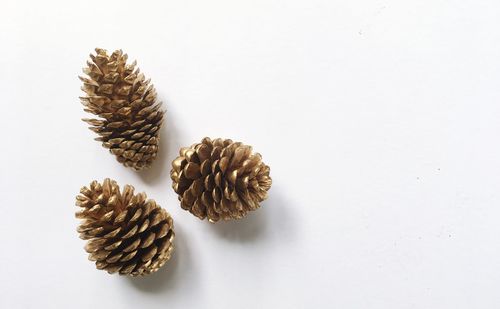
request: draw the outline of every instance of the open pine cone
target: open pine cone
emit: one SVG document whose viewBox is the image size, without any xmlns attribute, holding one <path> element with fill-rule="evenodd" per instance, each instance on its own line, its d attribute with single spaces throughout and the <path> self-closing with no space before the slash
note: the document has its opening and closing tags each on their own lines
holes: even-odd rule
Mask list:
<svg viewBox="0 0 500 309">
<path fill-rule="evenodd" d="M 108 56 L 106 50 L 96 48 L 96 55 L 90 55 L 91 61 L 87 61 L 87 67 L 82 70 L 89 78 L 79 76 L 83 83 L 82 90 L 88 95 L 80 98 L 86 111 L 100 117 L 100 119 L 81 119 L 91 125 L 90 129 L 99 135 L 96 141 L 101 141 L 103 146 L 116 156 L 118 161 L 126 166 L 139 170 L 145 167 L 149 167 L 157 154 L 159 139 L 158 133 L 163 119 L 163 113 L 160 109 L 162 103 L 157 101 L 155 89 L 139 70 L 135 68 L 136 62 L 126 65 L 127 57 L 120 49 Z"/>
<path fill-rule="evenodd" d="M 171 177 L 173 181 L 173 189 L 179 196 L 182 208 L 189 211 L 200 219 L 208 218 L 209 222 L 216 222 L 221 219 L 225 220 L 242 218 L 250 211 L 259 208 L 259 203 L 267 198 L 267 191 L 271 188 L 272 181 L 269 175 L 271 169 L 261 161 L 261 155 L 257 153 L 252 153 L 252 148 L 239 142 L 234 142 L 229 139 L 218 139 L 212 140 L 207 137 L 198 143 L 180 150 L 180 155 L 172 163 Z"/>
<path fill-rule="evenodd" d="M 83 187 L 76 199 L 76 205 L 82 208 L 75 216 L 83 220 L 78 228 L 81 238 L 88 241 L 84 249 L 89 253 L 89 260 L 94 261 L 97 268 L 105 270 L 109 273 L 116 273 L 134 276 L 148 274 L 156 271 L 168 261 L 172 253 L 174 236 L 173 221 L 170 215 L 153 200 L 146 200 L 147 196 L 144 192 L 134 195 L 134 188 L 127 184 L 121 193 L 116 181 L 105 179 L 102 185 L 96 181 L 92 182 L 89 187 Z"/>
</svg>

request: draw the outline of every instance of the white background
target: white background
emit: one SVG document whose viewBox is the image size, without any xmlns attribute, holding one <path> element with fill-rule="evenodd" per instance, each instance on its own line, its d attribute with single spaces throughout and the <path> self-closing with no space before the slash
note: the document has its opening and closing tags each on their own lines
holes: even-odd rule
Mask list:
<svg viewBox="0 0 500 309">
<path fill-rule="evenodd" d="M 160 3 L 133 1 L 2 1 L 0 7 L 0 91 L 1 95 L 0 208 L 0 308 L 489 308 L 500 308 L 500 144 L 500 5 L 498 1 L 456 0 L 403 1 L 399 0 L 229 1 L 164 1 Z M 157 274 L 138 279 L 110 275 L 95 269 L 83 250 L 84 242 L 77 237 L 74 200 L 81 186 L 108 177 L 131 184 L 164 206 L 175 220 L 176 248 L 172 260 Z M 159 156 L 151 170 L 137 173 L 122 166 L 92 138 L 96 137 L 79 118 L 87 117 L 79 102 L 81 82 L 77 78 L 94 47 L 124 50 L 152 80 L 167 111 Z M 211 225 L 181 210 L 169 178 L 170 163 L 181 147 L 200 141 L 203 136 L 231 138 L 254 146 L 271 168 L 273 186 L 261 209 L 241 221 Z"/>
</svg>

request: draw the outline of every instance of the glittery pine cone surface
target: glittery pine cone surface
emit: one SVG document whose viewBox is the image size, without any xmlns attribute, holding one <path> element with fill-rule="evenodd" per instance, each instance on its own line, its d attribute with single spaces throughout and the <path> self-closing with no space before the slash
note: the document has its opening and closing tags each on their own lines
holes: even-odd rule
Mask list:
<svg viewBox="0 0 500 309">
<path fill-rule="evenodd" d="M 92 127 L 89 128 L 100 136 L 95 139 L 116 156 L 118 161 L 126 166 L 139 170 L 145 167 L 149 167 L 157 155 L 159 140 L 158 132 L 162 123 L 164 113 L 160 108 L 162 102 L 158 102 L 155 89 L 139 70 L 136 66 L 136 62 L 127 65 L 127 55 L 120 50 L 115 51 L 110 55 L 103 49 L 96 48 L 96 55 L 90 55 L 91 60 L 83 70 L 88 77 L 79 77 L 83 83 L 82 89 L 87 95 L 80 98 L 85 110 L 99 117 L 98 119 L 82 119 Z"/>
<path fill-rule="evenodd" d="M 269 175 L 271 169 L 262 162 L 261 154 L 252 152 L 252 147 L 227 139 L 216 139 L 204 138 L 201 142 L 180 150 L 180 155 L 172 163 L 171 177 L 173 181 L 173 189 L 179 196 L 182 208 L 189 211 L 200 219 L 208 218 L 209 222 L 216 222 L 220 220 L 239 219 L 243 217 L 250 211 L 260 207 L 259 203 L 267 198 L 267 191 L 271 188 L 272 181 Z"/>
<path fill-rule="evenodd" d="M 76 217 L 83 220 L 77 229 L 82 239 L 88 240 L 85 249 L 89 254 L 89 260 L 94 261 L 98 269 L 105 270 L 109 273 L 118 273 L 124 275 L 138 276 L 155 272 L 169 260 L 173 249 L 174 230 L 172 217 L 153 200 L 147 198 L 145 193 L 134 194 L 134 188 L 127 184 L 121 192 L 116 182 L 106 178 L 102 184 L 94 181 L 87 187 L 83 187 L 76 199 L 76 205 L 82 209 L 76 213 Z"/>
</svg>

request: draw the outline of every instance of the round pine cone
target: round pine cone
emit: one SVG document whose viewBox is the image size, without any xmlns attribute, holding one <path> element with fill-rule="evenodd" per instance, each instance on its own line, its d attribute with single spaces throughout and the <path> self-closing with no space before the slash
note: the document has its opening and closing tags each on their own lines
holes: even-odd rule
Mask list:
<svg viewBox="0 0 500 309">
<path fill-rule="evenodd" d="M 267 198 L 267 191 L 271 188 L 272 181 L 269 175 L 271 169 L 261 161 L 261 155 L 257 153 L 252 153 L 252 147 L 227 139 L 218 139 L 212 140 L 206 136 L 201 142 L 180 150 L 180 155 L 172 163 L 171 177 L 173 181 L 173 189 L 179 196 L 182 208 L 189 211 L 200 219 L 208 218 L 209 222 L 216 222 L 221 219 L 225 220 L 242 218 L 250 211 L 259 208 L 259 203 Z"/>
<path fill-rule="evenodd" d="M 103 146 L 116 156 L 118 161 L 126 166 L 139 170 L 145 167 L 149 167 L 157 154 L 159 139 L 158 133 L 163 119 L 163 113 L 160 109 L 162 103 L 157 101 L 155 89 L 138 69 L 135 69 L 136 62 L 126 65 L 127 57 L 120 49 L 108 56 L 106 50 L 96 48 L 96 55 L 90 55 L 91 61 L 87 61 L 87 67 L 82 70 L 89 78 L 79 77 L 83 84 L 82 90 L 88 95 L 80 98 L 86 111 L 100 117 L 100 119 L 81 119 L 91 125 L 90 129 L 99 135 L 96 141 L 101 141 Z"/>
<path fill-rule="evenodd" d="M 83 209 L 76 213 L 76 217 L 83 220 L 77 230 L 80 234 L 80 238 L 88 241 L 84 249 L 89 253 L 89 260 L 95 261 L 97 269 L 102 269 L 108 272 L 134 276 L 148 274 L 156 271 L 168 261 L 172 253 L 174 236 L 173 221 L 170 215 L 153 200 L 146 200 L 147 196 L 144 192 L 134 195 L 134 188 L 127 184 L 121 193 L 116 181 L 105 179 L 102 185 L 96 181 L 92 182 L 89 187 L 83 187 L 76 199 L 76 205 Z"/>
</svg>

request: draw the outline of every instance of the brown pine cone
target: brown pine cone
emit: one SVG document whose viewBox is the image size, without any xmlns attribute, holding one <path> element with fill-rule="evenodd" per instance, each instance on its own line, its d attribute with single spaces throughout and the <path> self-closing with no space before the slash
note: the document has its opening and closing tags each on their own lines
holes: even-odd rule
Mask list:
<svg viewBox="0 0 500 309">
<path fill-rule="evenodd" d="M 126 166 L 139 170 L 145 167 L 149 167 L 157 154 L 159 139 L 158 133 L 163 119 L 163 112 L 160 108 L 162 103 L 157 101 L 155 89 L 138 69 L 135 69 L 136 62 L 126 65 L 127 57 L 120 49 L 108 56 L 106 50 L 96 48 L 96 55 L 90 55 L 91 61 L 87 61 L 87 67 L 82 70 L 89 78 L 79 77 L 83 82 L 82 90 L 88 95 L 80 98 L 85 111 L 100 117 L 100 119 L 81 119 L 91 125 L 90 129 L 100 136 L 94 140 L 101 141 L 103 146 L 116 156 L 118 161 Z"/>
<path fill-rule="evenodd" d="M 146 200 L 147 196 L 144 192 L 134 195 L 134 188 L 127 184 L 121 193 L 116 181 L 108 179 L 104 180 L 102 185 L 96 181 L 92 182 L 89 187 L 83 187 L 76 199 L 76 205 L 83 209 L 76 213 L 76 217 L 83 220 L 77 230 L 80 234 L 80 238 L 88 241 L 84 249 L 89 253 L 89 260 L 95 261 L 97 269 L 102 269 L 108 272 L 134 276 L 147 274 L 155 272 L 169 260 L 173 249 L 174 232 L 173 227 L 173 218 L 153 200 Z"/>
<path fill-rule="evenodd" d="M 271 169 L 261 161 L 261 155 L 257 153 L 252 153 L 252 147 L 227 139 L 218 139 L 212 140 L 206 136 L 201 142 L 180 150 L 180 155 L 172 163 L 171 177 L 173 181 L 173 189 L 179 196 L 182 208 L 189 211 L 200 219 L 206 218 L 213 223 L 219 220 L 238 219 L 243 217 L 250 211 L 260 207 L 259 203 L 267 198 L 267 191 L 271 188 L 272 181 L 269 175 Z"/>
</svg>

